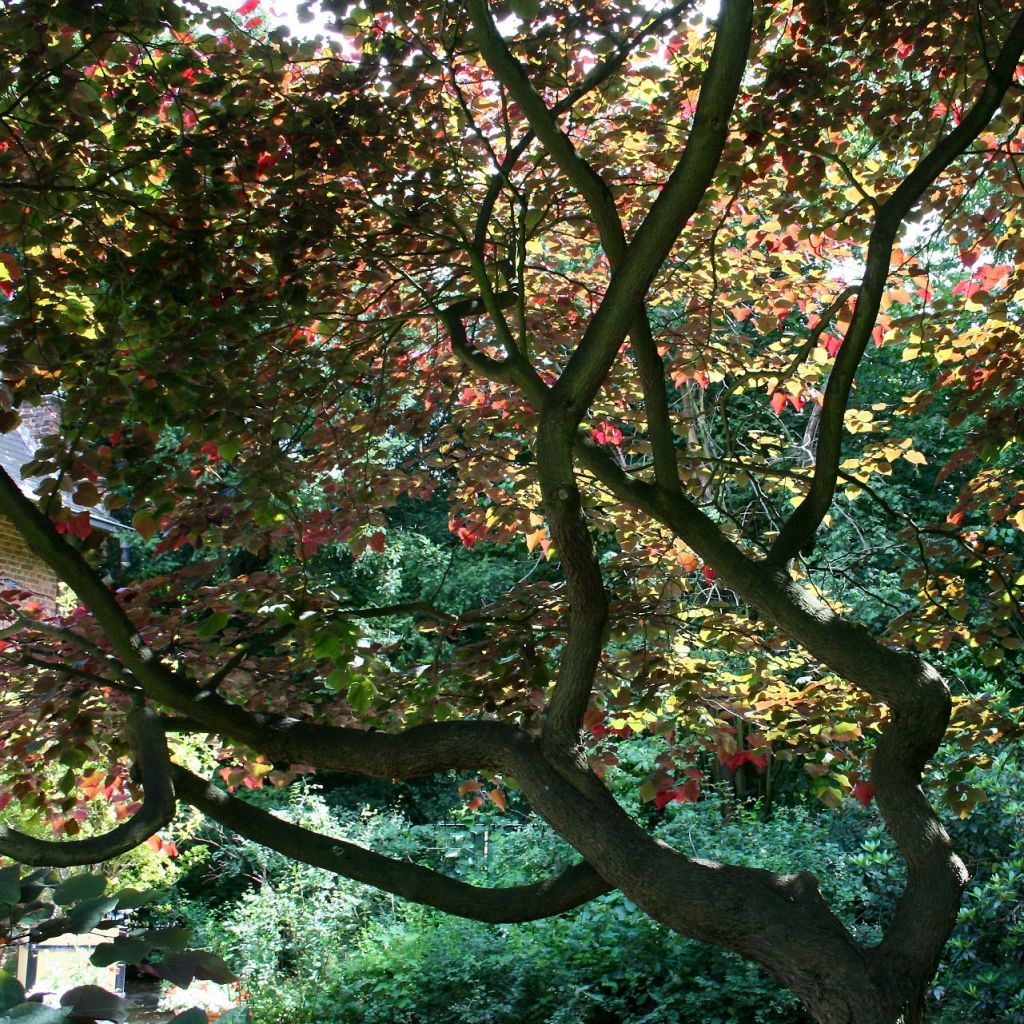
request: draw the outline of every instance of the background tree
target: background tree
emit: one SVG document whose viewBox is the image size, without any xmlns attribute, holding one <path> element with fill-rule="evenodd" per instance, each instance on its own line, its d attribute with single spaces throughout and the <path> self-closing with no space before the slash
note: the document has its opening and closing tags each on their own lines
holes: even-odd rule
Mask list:
<svg viewBox="0 0 1024 1024">
<path fill-rule="evenodd" d="M 100 771 L 106 794 L 132 796 L 124 712 L 150 706 L 162 715 L 128 714 L 145 799 L 106 840 L 44 842 L 6 830 L 0 851 L 28 863 L 75 864 L 117 854 L 169 822 L 174 797 L 282 853 L 454 913 L 485 920 L 523 920 L 560 913 L 614 887 L 668 927 L 761 963 L 825 1024 L 917 1021 L 967 876 L 920 784 L 951 719 L 950 683 L 921 652 L 974 644 L 994 666 L 1020 646 L 1020 364 L 1019 85 L 1024 18 L 998 4 L 726 3 L 713 23 L 690 3 L 333 6 L 344 39 L 324 48 L 267 31 L 250 1 L 231 16 L 172 4 L 15 4 L 6 9 L 0 43 L 9 74 L 0 108 L 4 293 L 3 399 L 10 428 L 20 407 L 59 392 L 66 426 L 38 451 L 39 503 L 0 476 L 0 510 L 78 596 L 79 608 L 55 623 L 18 613 L 6 631 L 5 769 L 14 793 L 72 836 L 83 771 Z M 654 839 L 615 800 L 599 778 L 610 736 L 652 728 L 669 742 L 646 793 L 656 804 L 699 799 L 700 747 L 741 778 L 807 757 L 823 800 L 873 797 L 906 862 L 906 885 L 879 946 L 863 948 L 823 901 L 814 878 L 696 860 Z M 391 779 L 451 769 L 484 773 L 496 804 L 511 783 L 583 859 L 553 878 L 507 889 L 483 888 L 281 821 L 195 774 L 161 734 L 207 734 L 229 791 L 311 766 Z M 332 585 L 320 558 L 384 555 L 395 518 L 432 501 L 448 503 L 449 528 L 465 547 L 506 543 L 538 565 L 486 608 L 439 602 L 444 575 L 415 600 L 368 608 Z M 102 493 L 167 560 L 167 571 L 113 592 L 85 556 L 100 540 L 64 499 L 95 505 Z M 882 544 L 905 571 L 876 612 L 854 621 L 847 597 L 873 581 L 845 560 L 844 523 L 876 561 Z M 896 485 L 940 461 L 934 506 L 906 509 Z M 391 646 L 365 624 L 415 616 L 424 642 Z M 958 254 L 967 277 L 935 265 L 929 232 Z M 43 787 L 39 764 L 57 753 L 68 767 L 55 792 Z M 917 447 L 914 416 L 929 424 L 934 451 Z M 933 436 L 936 417 L 950 421 L 949 451 Z M 972 728 L 998 729 L 975 708 Z"/>
</svg>

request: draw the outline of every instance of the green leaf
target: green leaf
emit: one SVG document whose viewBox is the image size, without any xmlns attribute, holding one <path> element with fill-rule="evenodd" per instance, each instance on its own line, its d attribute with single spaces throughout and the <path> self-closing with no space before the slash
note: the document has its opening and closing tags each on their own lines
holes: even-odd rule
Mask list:
<svg viewBox="0 0 1024 1024">
<path fill-rule="evenodd" d="M 0 1010 L 7 1011 L 25 1000 L 25 991 L 20 982 L 12 975 L 4 971 L 0 971 Z"/>
<path fill-rule="evenodd" d="M 103 875 L 92 873 L 86 873 L 73 876 L 60 883 L 55 889 L 53 895 L 54 902 L 60 906 L 65 906 L 102 895 L 106 889 L 107 881 Z"/>
<path fill-rule="evenodd" d="M 172 1018 L 168 1024 L 208 1024 L 208 1016 L 204 1011 L 198 1008 L 192 1008 Z M 223 1016 L 218 1019 L 224 1020 Z"/>
<path fill-rule="evenodd" d="M 179 987 L 187 989 L 193 980 L 206 980 L 221 984 L 228 984 L 238 980 L 237 976 L 229 969 L 220 956 L 203 950 L 187 950 L 166 959 L 160 963 L 151 965 L 153 973 Z"/>
<path fill-rule="evenodd" d="M 207 639 L 211 638 L 226 627 L 230 619 L 229 613 L 222 611 L 211 614 L 198 627 L 197 633 L 200 638 Z"/>
<path fill-rule="evenodd" d="M 236 458 L 240 452 L 243 444 L 239 438 L 226 438 L 218 441 L 218 447 L 220 455 L 225 459 L 230 461 Z"/>
<path fill-rule="evenodd" d="M 368 709 L 376 695 L 376 688 L 370 680 L 364 679 L 352 683 L 348 690 L 347 697 L 349 703 L 353 710 L 360 712 Z"/>
<path fill-rule="evenodd" d="M 326 685 L 337 693 L 348 686 L 351 680 L 351 674 L 348 670 L 339 668 L 331 671 L 326 678 Z"/>
<path fill-rule="evenodd" d="M 76 933 L 81 933 L 90 931 L 94 928 L 111 912 L 116 909 L 117 903 L 116 897 L 98 897 L 93 899 L 84 901 L 73 908 L 66 918 L 66 931 Z"/>
<path fill-rule="evenodd" d="M 63 994 L 60 999 L 61 1006 L 71 1007 L 70 1019 L 90 1021 L 112 1021 L 116 1024 L 123 1024 L 127 1017 L 131 1004 L 115 994 L 94 985 L 87 985 L 73 988 Z"/>
<path fill-rule="evenodd" d="M 172 953 L 180 952 L 186 948 L 192 935 L 192 929 L 188 927 L 170 927 L 150 930 L 143 933 L 139 938 L 148 943 L 151 949 L 158 949 L 165 952 Z"/>
<path fill-rule="evenodd" d="M 150 954 L 151 946 L 141 938 L 125 937 L 119 937 L 111 942 L 98 945 L 90 958 L 90 963 L 98 967 L 103 967 L 122 962 L 136 964 L 140 962 Z"/>
<path fill-rule="evenodd" d="M 16 865 L 0 870 L 0 903 L 15 904 L 22 900 L 21 891 L 20 868 Z"/>
<path fill-rule="evenodd" d="M 169 890 L 161 889 L 140 890 L 129 888 L 116 893 L 119 910 L 137 909 L 157 900 L 166 898 Z"/>
<path fill-rule="evenodd" d="M 334 660 L 340 656 L 342 643 L 342 637 L 336 634 L 324 634 L 319 637 L 313 647 L 312 653 L 315 658 L 328 658 Z"/>
</svg>

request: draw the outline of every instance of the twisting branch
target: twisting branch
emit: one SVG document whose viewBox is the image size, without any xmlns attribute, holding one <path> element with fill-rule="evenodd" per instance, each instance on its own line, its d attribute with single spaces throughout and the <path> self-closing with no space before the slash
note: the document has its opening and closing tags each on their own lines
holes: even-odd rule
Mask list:
<svg viewBox="0 0 1024 1024">
<path fill-rule="evenodd" d="M 103 836 L 67 842 L 48 841 L 29 836 L 0 824 L 0 853 L 26 865 L 65 867 L 99 863 L 125 853 L 141 844 L 171 821 L 176 809 L 174 792 L 171 781 L 169 757 L 163 728 L 156 711 L 139 706 L 127 714 L 126 728 L 140 774 L 144 797 L 142 806 L 133 817 Z"/>
<path fill-rule="evenodd" d="M 464 317 L 483 314 L 485 310 L 481 301 L 471 297 L 436 311 L 446 328 L 450 343 L 454 353 L 463 363 L 485 378 L 499 382 L 516 384 L 528 400 L 537 408 L 541 407 L 548 389 L 527 359 L 517 352 L 510 353 L 505 359 L 496 359 L 481 352 L 470 343 L 464 323 Z M 515 293 L 507 292 L 497 297 L 503 305 L 511 305 L 516 299 Z"/>
<path fill-rule="evenodd" d="M 467 918 L 494 923 L 522 922 L 564 913 L 612 889 L 585 861 L 539 883 L 502 888 L 486 888 L 468 884 L 426 867 L 390 858 L 345 840 L 322 835 L 276 817 L 227 794 L 176 764 L 172 772 L 179 797 L 222 825 L 291 858 L 376 887 L 397 896 Z"/>
<path fill-rule="evenodd" d="M 613 273 L 621 266 L 626 250 L 626 238 L 611 189 L 597 171 L 579 154 L 557 122 L 565 103 L 549 108 L 531 83 L 526 71 L 509 49 L 495 24 L 486 0 L 474 0 L 469 5 L 479 36 L 482 53 L 495 74 L 523 109 L 532 129 L 562 170 L 586 201 Z M 653 337 L 646 308 L 641 302 L 629 330 L 638 363 L 657 481 L 667 490 L 678 491 L 679 484 L 671 422 L 668 411 L 664 366 Z M 670 20 L 684 5 L 676 5 L 638 33 L 632 43 L 633 47 L 656 26 Z M 591 75 L 580 84 L 579 91 L 584 91 Z"/>
<path fill-rule="evenodd" d="M 887 199 L 878 206 L 868 248 L 864 274 L 854 312 L 827 384 L 823 402 L 814 473 L 808 493 L 783 527 L 769 555 L 770 563 L 782 566 L 813 543 L 813 539 L 833 500 L 841 454 L 843 423 L 855 375 L 870 339 L 886 284 L 893 247 L 902 222 L 941 173 L 968 148 L 994 117 L 1013 78 L 1024 48 L 1024 15 L 1019 16 L 1011 29 L 979 98 L 963 117 L 959 125 L 941 139 Z"/>
<path fill-rule="evenodd" d="M 698 206 L 719 163 L 750 42 L 752 10 L 748 0 L 729 0 L 720 21 L 710 64 L 701 89 L 692 130 L 680 160 L 632 241 L 627 245 L 612 193 L 601 177 L 579 154 L 499 34 L 486 0 L 469 0 L 469 8 L 484 58 L 523 109 L 533 131 L 588 204 L 615 271 L 604 299 L 558 381 L 545 395 L 537 441 L 537 464 L 545 511 L 569 590 L 569 631 L 545 725 L 545 738 L 550 752 L 574 750 L 604 639 L 609 601 L 585 521 L 573 467 L 573 449 L 577 427 L 606 376 L 624 338 L 633 328 L 661 481 L 667 492 L 679 492 L 674 452 L 664 393 L 664 377 L 643 308 L 644 295 L 686 221 Z"/>
</svg>

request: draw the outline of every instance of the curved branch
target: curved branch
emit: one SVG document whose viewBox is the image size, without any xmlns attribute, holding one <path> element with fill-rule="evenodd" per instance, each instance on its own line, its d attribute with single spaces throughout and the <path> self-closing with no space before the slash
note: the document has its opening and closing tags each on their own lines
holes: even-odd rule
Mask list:
<svg viewBox="0 0 1024 1024">
<path fill-rule="evenodd" d="M 471 0 L 469 6 L 480 41 L 481 51 L 491 69 L 523 109 L 533 131 L 570 181 L 585 199 L 613 273 L 620 268 L 626 253 L 626 238 L 612 191 L 597 171 L 578 153 L 569 137 L 558 124 L 558 117 L 564 109 L 564 103 L 549 108 L 532 84 L 526 71 L 510 50 L 495 24 L 486 0 Z M 654 459 L 656 477 L 660 485 L 670 490 L 679 490 L 672 426 L 668 411 L 664 366 L 653 337 L 646 309 L 641 301 L 629 330 L 638 365 Z M 655 19 L 637 35 L 634 44 L 677 14 L 683 5 L 676 5 Z"/>
<path fill-rule="evenodd" d="M 538 883 L 502 888 L 486 888 L 468 884 L 426 867 L 390 858 L 344 840 L 322 835 L 283 820 L 227 794 L 179 766 L 172 767 L 179 797 L 226 827 L 291 858 L 376 887 L 397 896 L 467 918 L 493 923 L 525 922 L 564 913 L 612 889 L 588 863 L 582 862 Z"/>
<path fill-rule="evenodd" d="M 832 502 L 838 476 L 845 413 L 856 373 L 874 327 L 886 283 L 895 239 L 905 218 L 942 171 L 958 158 L 988 125 L 1004 98 L 1024 49 L 1024 15 L 1020 15 L 1013 26 L 981 95 L 952 132 L 943 137 L 877 210 L 865 264 L 865 271 L 854 312 L 828 381 L 823 402 L 814 473 L 808 493 L 781 530 L 768 557 L 772 565 L 784 565 L 812 541 Z"/>
<path fill-rule="evenodd" d="M 164 731 L 158 715 L 151 708 L 135 708 L 127 715 L 127 731 L 141 776 L 144 798 L 142 806 L 133 817 L 103 836 L 68 842 L 47 841 L 26 835 L 6 826 L 0 826 L 0 853 L 26 865 L 63 867 L 93 864 L 121 855 L 140 845 L 172 820 L 176 809 L 174 792 L 171 781 L 169 758 Z"/>
<path fill-rule="evenodd" d="M 553 390 L 552 399 L 569 404 L 576 417 L 575 427 L 609 370 L 654 276 L 662 266 L 690 216 L 696 211 L 720 162 L 731 117 L 746 65 L 752 30 L 752 5 L 750 0 L 724 0 L 710 61 L 701 87 L 692 128 L 681 157 L 624 252 L 620 268 L 614 273 L 605 297 Z"/>
</svg>

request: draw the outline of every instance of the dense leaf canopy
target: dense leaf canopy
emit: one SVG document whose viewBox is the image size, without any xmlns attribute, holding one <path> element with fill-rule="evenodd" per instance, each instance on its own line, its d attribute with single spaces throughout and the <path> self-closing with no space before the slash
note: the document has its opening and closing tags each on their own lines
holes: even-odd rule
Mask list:
<svg viewBox="0 0 1024 1024">
<path fill-rule="evenodd" d="M 177 797 L 280 849 L 454 912 L 496 920 L 560 912 L 612 885 L 669 926 L 756 959 L 797 992 L 820 1020 L 911 1021 L 955 915 L 964 873 L 918 784 L 951 719 L 964 748 L 1007 727 L 957 672 L 1012 689 L 1022 633 L 1021 302 L 1024 291 L 1021 148 L 1023 18 L 999 2 L 725 2 L 714 21 L 693 2 L 332 3 L 333 37 L 300 43 L 268 25 L 251 1 L 232 13 L 167 2 L 56 3 L 8 4 L 0 33 L 0 289 L 2 426 L 15 429 L 20 411 L 58 395 L 64 423 L 36 452 L 37 503 L 0 479 L 0 510 L 75 593 L 78 603 L 53 619 L 14 592 L 5 632 L 4 777 L 22 805 L 48 813 L 65 839 L 60 849 L 8 833 L 0 850 L 31 862 L 74 860 L 81 797 L 141 798 L 125 769 L 131 746 L 153 783 L 122 847 L 170 820 L 162 739 L 124 728 L 125 711 L 144 702 L 164 714 Z M 862 951 L 823 905 L 811 879 L 705 865 L 654 843 L 611 800 L 599 779 L 620 735 L 657 732 L 665 750 L 643 793 L 657 805 L 698 799 L 709 772 L 769 788 L 774 773 L 800 764 L 824 803 L 874 796 L 908 863 L 908 888 L 880 952 Z M 193 775 L 175 747 L 177 734 L 205 735 L 228 787 L 279 784 L 312 767 L 394 777 L 451 769 L 482 774 L 465 793 L 503 804 L 510 784 L 584 857 L 562 877 L 518 890 L 483 890 L 279 823 Z M 351 583 L 357 566 L 387 562 L 421 509 L 440 513 L 449 535 L 430 551 L 504 559 L 510 585 L 475 604 L 430 573 L 409 601 L 366 608 Z M 147 543 L 147 573 L 101 580 L 102 537 L 81 507 L 103 504 Z M 937 795 L 965 813 L 974 797 L 954 769 Z"/>
</svg>

